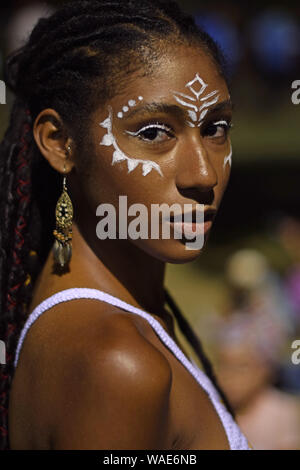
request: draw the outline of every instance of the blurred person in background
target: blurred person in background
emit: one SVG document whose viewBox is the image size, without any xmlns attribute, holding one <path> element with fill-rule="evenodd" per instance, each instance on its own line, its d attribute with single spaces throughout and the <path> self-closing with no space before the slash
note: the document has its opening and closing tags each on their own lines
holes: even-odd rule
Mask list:
<svg viewBox="0 0 300 470">
<path fill-rule="evenodd" d="M 281 244 L 288 259 L 288 265 L 285 271 L 283 281 L 283 285 L 286 295 L 289 300 L 291 306 L 292 318 L 294 327 L 293 340 L 300 339 L 300 220 L 296 216 L 287 215 L 282 216 L 277 226 L 276 234 Z M 282 369 L 282 384 L 288 389 L 297 393 L 300 393 L 300 370 L 293 364 L 289 361 L 287 361 Z"/>
<path fill-rule="evenodd" d="M 254 314 L 263 318 L 271 318 L 274 331 L 285 331 L 286 335 L 294 333 L 294 312 L 289 300 L 282 281 L 276 271 L 271 268 L 265 255 L 255 249 L 241 249 L 232 254 L 227 261 L 225 270 L 225 274 L 233 300 L 232 309 Z"/>
<path fill-rule="evenodd" d="M 297 329 L 300 328 L 300 220 L 295 217 L 287 216 L 282 218 L 279 224 L 277 232 L 280 241 L 289 259 L 289 266 L 285 275 L 285 287 L 288 295 L 293 306 L 294 315 L 294 319 Z"/>
<path fill-rule="evenodd" d="M 218 372 L 222 386 L 230 398 L 231 403 L 237 414 L 237 421 L 252 443 L 255 449 L 300 449 L 300 398 L 281 390 L 276 387 L 281 371 L 281 364 L 285 361 L 286 349 L 291 355 L 290 345 L 294 324 L 292 311 L 283 287 L 276 273 L 272 271 L 265 256 L 256 250 L 244 249 L 236 252 L 228 259 L 226 270 L 226 276 L 232 291 L 233 302 L 232 311 L 222 318 L 215 318 L 214 324 L 211 328 L 218 365 Z"/>
<path fill-rule="evenodd" d="M 275 385 L 285 337 L 284 331 L 271 334 L 274 327 L 270 316 L 268 321 L 259 316 L 255 317 L 249 313 L 236 313 L 224 321 L 223 326 L 219 325 L 216 346 L 218 361 L 218 376 L 224 389 L 230 398 L 231 403 L 236 412 L 237 421 L 243 431 L 248 437 L 256 450 L 277 450 L 300 449 L 300 397 L 290 394 L 278 389 Z"/>
</svg>

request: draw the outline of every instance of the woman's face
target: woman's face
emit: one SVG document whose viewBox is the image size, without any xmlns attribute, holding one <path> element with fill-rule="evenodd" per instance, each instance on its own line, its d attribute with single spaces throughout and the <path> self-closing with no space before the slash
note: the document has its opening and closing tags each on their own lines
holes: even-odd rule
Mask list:
<svg viewBox="0 0 300 470">
<path fill-rule="evenodd" d="M 127 208 L 136 203 L 142 204 L 147 212 L 148 238 L 140 239 L 129 239 L 129 243 L 133 243 L 149 254 L 163 261 L 179 263 L 192 260 L 199 255 L 201 248 L 187 249 L 185 244 L 191 240 L 175 238 L 172 225 L 169 238 L 162 238 L 161 225 L 158 239 L 151 238 L 151 227 L 154 223 L 151 214 L 152 204 L 173 206 L 174 202 L 184 212 L 184 205 L 189 204 L 186 212 L 196 209 L 196 204 L 204 204 L 204 210 L 217 211 L 229 178 L 231 162 L 231 145 L 228 133 L 232 112 L 229 93 L 224 79 L 220 76 L 212 59 L 197 48 L 180 46 L 164 56 L 149 77 L 131 76 L 123 91 L 93 113 L 89 132 L 93 151 L 88 168 L 79 168 L 80 185 L 85 194 L 85 202 L 95 215 L 98 205 L 105 203 L 112 204 L 116 210 L 117 234 L 119 233 L 119 196 L 126 196 Z M 205 214 L 205 241 L 215 212 Z M 139 216 L 138 212 L 128 216 L 128 224 Z M 86 218 L 86 208 L 81 208 Z"/>
</svg>

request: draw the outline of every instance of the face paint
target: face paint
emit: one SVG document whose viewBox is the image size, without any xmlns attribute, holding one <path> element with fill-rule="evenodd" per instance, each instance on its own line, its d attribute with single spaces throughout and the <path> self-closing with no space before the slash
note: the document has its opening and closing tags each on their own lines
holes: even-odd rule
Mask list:
<svg viewBox="0 0 300 470">
<path fill-rule="evenodd" d="M 228 161 L 230 168 L 232 164 L 232 147 L 230 142 L 230 151 L 229 155 L 228 155 L 224 158 L 224 162 L 223 166 L 224 170 Z M 228 125 L 228 122 L 224 120 L 219 120 L 221 121 L 214 122 L 214 125 L 219 125 L 223 124 L 229 126 L 227 127 L 232 127 L 232 123 L 231 125 Z"/>
<path fill-rule="evenodd" d="M 230 151 L 229 155 L 224 158 L 224 162 L 223 166 L 224 170 L 228 161 L 230 168 L 232 164 L 232 147 L 230 142 Z"/>
<path fill-rule="evenodd" d="M 128 173 L 129 173 L 140 164 L 142 165 L 142 171 L 143 177 L 150 173 L 152 169 L 156 170 L 162 177 L 163 175 L 159 165 L 152 161 L 133 158 L 128 157 L 119 147 L 115 138 L 112 132 L 112 120 L 113 114 L 112 109 L 109 105 L 109 116 L 100 124 L 102 127 L 107 129 L 107 133 L 104 136 L 100 144 L 106 146 L 113 146 L 114 148 L 112 164 L 113 165 L 117 162 L 123 161 L 127 161 Z"/>
<path fill-rule="evenodd" d="M 124 117 L 124 113 L 128 112 L 129 109 L 135 107 L 137 104 L 135 100 L 129 100 L 128 103 L 128 107 L 127 105 L 123 106 L 122 111 L 118 112 L 117 115 L 118 118 L 121 119 Z M 139 101 L 142 101 L 144 97 L 140 96 L 138 98 Z"/>
<path fill-rule="evenodd" d="M 218 91 L 219 90 L 215 90 L 208 94 L 204 96 L 200 97 L 204 92 L 208 86 L 198 74 L 196 74 L 193 80 L 192 80 L 185 85 L 190 91 L 193 95 L 189 95 L 179 92 L 173 91 L 174 97 L 178 103 L 186 107 L 190 108 L 188 112 L 190 119 L 187 123 L 190 127 L 200 127 L 208 111 L 208 108 L 219 101 L 220 95 L 217 95 Z"/>
</svg>

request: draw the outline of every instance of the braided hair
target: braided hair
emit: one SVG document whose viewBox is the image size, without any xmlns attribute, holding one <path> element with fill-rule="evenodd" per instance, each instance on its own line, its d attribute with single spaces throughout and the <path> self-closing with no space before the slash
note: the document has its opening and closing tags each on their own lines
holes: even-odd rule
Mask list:
<svg viewBox="0 0 300 470">
<path fill-rule="evenodd" d="M 53 108 L 59 113 L 69 134 L 80 151 L 89 117 L 95 109 L 120 91 L 129 74 L 137 70 L 147 73 L 156 59 L 161 53 L 162 44 L 196 44 L 209 55 L 226 81 L 226 71 L 222 53 L 210 37 L 196 26 L 192 17 L 184 15 L 174 1 L 143 0 L 74 0 L 64 5 L 49 17 L 40 19 L 32 31 L 26 43 L 7 57 L 4 72 L 5 82 L 15 96 L 8 128 L 0 145 L 0 337 L 6 343 L 6 364 L 0 367 L 0 449 L 9 449 L 8 428 L 8 414 L 9 392 L 14 372 L 13 362 L 18 338 L 27 317 L 35 280 L 42 268 L 51 247 L 55 205 L 60 193 L 60 176 L 42 156 L 33 136 L 33 122 L 42 109 Z M 177 307 L 174 311 L 183 332 L 194 347 L 207 373 L 221 394 L 228 408 L 232 412 L 229 403 L 217 383 L 210 364 L 191 328 Z M 42 187 L 47 180 L 47 191 Z M 154 43 L 159 40 L 159 47 Z"/>
</svg>

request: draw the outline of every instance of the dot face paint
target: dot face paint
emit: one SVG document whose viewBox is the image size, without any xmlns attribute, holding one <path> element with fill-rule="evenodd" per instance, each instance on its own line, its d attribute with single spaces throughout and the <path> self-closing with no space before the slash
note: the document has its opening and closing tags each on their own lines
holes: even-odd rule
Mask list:
<svg viewBox="0 0 300 470">
<path fill-rule="evenodd" d="M 216 94 L 220 91 L 216 90 L 211 92 L 204 96 L 202 96 L 206 89 L 208 85 L 203 80 L 197 73 L 194 78 L 186 84 L 186 86 L 192 94 L 190 95 L 179 92 L 173 90 L 172 92 L 174 97 L 178 103 L 188 108 L 188 112 L 190 119 L 187 123 L 190 127 L 200 127 L 209 109 L 208 108 L 219 101 L 220 95 Z"/>
<path fill-rule="evenodd" d="M 149 160 L 145 160 L 134 158 L 128 156 L 120 149 L 118 145 L 115 137 L 112 131 L 112 124 L 113 114 L 112 109 L 109 105 L 109 116 L 100 124 L 103 128 L 107 129 L 107 131 L 99 145 L 109 146 L 113 146 L 114 150 L 113 154 L 112 165 L 119 162 L 123 161 L 127 161 L 128 173 L 132 172 L 140 163 L 142 166 L 142 173 L 144 177 L 153 170 L 157 171 L 162 177 L 163 175 L 160 166 L 155 162 Z"/>
<path fill-rule="evenodd" d="M 129 100 L 128 103 L 128 107 L 127 105 L 123 106 L 122 111 L 118 112 L 117 115 L 118 118 L 121 119 L 123 118 L 125 113 L 127 113 L 129 109 L 135 107 L 137 104 L 135 100 Z M 139 101 L 142 101 L 144 97 L 140 96 L 138 98 Z"/>
</svg>

